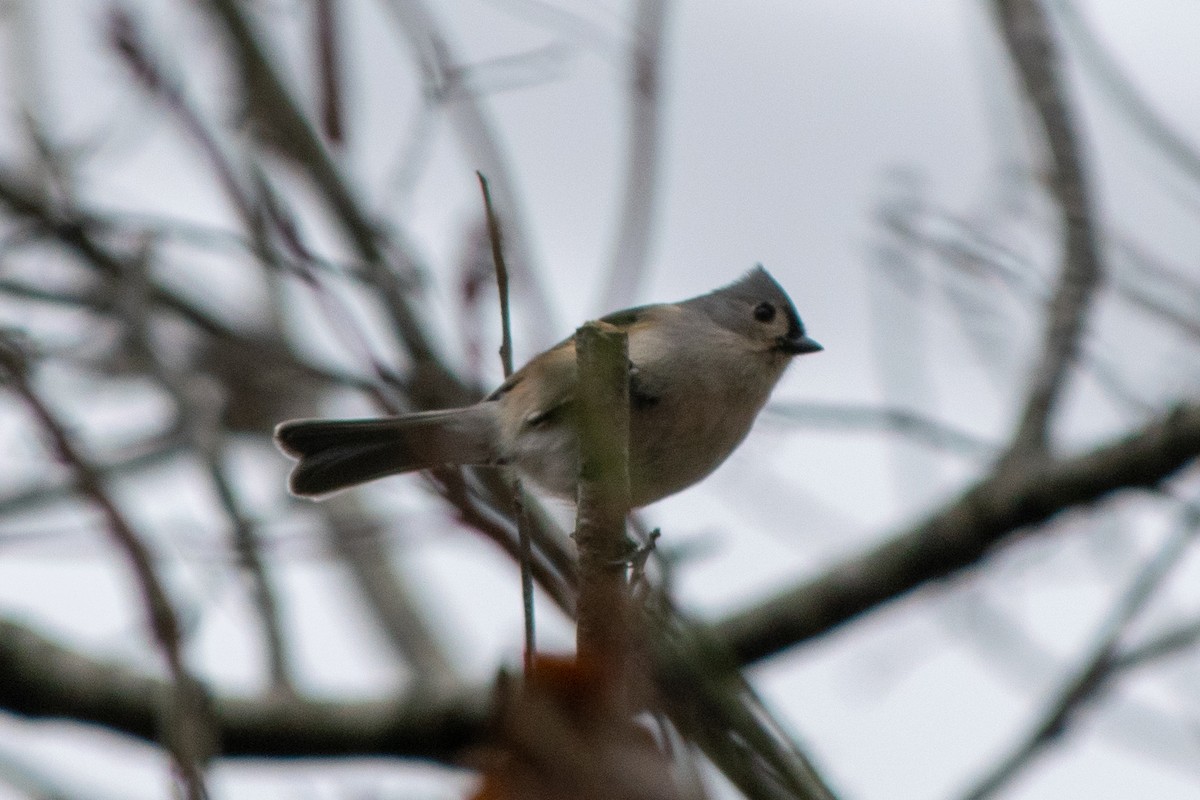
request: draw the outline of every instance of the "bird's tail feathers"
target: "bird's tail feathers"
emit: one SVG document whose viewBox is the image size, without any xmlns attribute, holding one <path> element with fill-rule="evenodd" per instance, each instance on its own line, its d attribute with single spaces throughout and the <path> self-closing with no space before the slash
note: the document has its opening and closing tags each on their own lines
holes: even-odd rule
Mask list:
<svg viewBox="0 0 1200 800">
<path fill-rule="evenodd" d="M 499 457 L 495 444 L 497 426 L 493 404 L 479 404 L 464 408 L 415 413 L 392 418 L 349 420 L 301 419 L 282 423 L 275 429 L 275 441 L 284 452 L 299 459 L 289 479 L 289 488 L 293 494 L 305 497 L 320 497 L 385 476 L 450 464 L 463 465 L 496 463 Z"/>
</svg>

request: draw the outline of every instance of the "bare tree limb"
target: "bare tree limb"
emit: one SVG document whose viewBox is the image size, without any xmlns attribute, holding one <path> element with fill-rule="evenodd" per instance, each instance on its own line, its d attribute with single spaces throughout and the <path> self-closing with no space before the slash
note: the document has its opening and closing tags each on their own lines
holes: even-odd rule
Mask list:
<svg viewBox="0 0 1200 800">
<path fill-rule="evenodd" d="M 463 749 L 482 740 L 490 697 L 489 686 L 443 694 L 431 693 L 421 685 L 407 696 L 344 703 L 309 700 L 290 695 L 273 694 L 265 698 L 216 697 L 210 702 L 216 747 L 214 755 L 231 758 L 286 757 L 326 757 L 385 755 L 430 759 L 453 764 Z M 0 699 L 0 708 L 29 717 L 91 723 L 155 744 L 161 740 L 160 718 L 173 690 L 169 682 L 84 656 L 23 626 L 0 619 Z"/>
<path fill-rule="evenodd" d="M 946 578 L 979 563 L 995 548 L 1011 540 L 1016 531 L 1043 523 L 1063 511 L 1096 502 L 1119 490 L 1158 486 L 1200 455 L 1200 405 L 1185 404 L 1127 435 L 1070 458 L 987 475 L 953 501 L 913 528 L 896 534 L 871 550 L 827 569 L 823 574 L 727 618 L 716 627 L 743 663 L 753 663 L 803 641 L 827 633 L 864 613 L 933 581 Z"/>
</svg>

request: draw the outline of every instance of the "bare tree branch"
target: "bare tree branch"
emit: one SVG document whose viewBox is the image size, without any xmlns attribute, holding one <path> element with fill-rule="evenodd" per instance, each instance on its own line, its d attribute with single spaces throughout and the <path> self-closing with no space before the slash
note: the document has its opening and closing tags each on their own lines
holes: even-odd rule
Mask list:
<svg viewBox="0 0 1200 800">
<path fill-rule="evenodd" d="M 417 686 L 411 695 L 344 703 L 309 700 L 290 695 L 274 694 L 262 699 L 215 697 L 210 705 L 216 755 L 230 758 L 367 756 L 384 755 L 431 759 L 453 764 L 463 749 L 483 739 L 491 688 L 481 687 L 449 693 L 430 693 L 426 686 Z M 0 620 L 0 672 L 6 676 L 0 683 L 0 708 L 32 718 L 62 719 L 95 724 L 155 744 L 161 740 L 161 715 L 174 690 L 170 683 L 116 665 L 91 659 L 15 623 Z"/>
<path fill-rule="evenodd" d="M 705 626 L 695 623 L 670 605 L 665 597 L 646 598 L 647 642 L 656 662 L 658 692 L 671 717 L 686 737 L 696 742 L 745 797 L 755 800 L 834 800 L 835 794 L 810 757 L 771 712 L 738 667 L 731 650 Z"/>
<path fill-rule="evenodd" d="M 133 445 L 123 452 L 104 458 L 92 458 L 92 470 L 101 480 L 106 481 L 110 478 L 152 468 L 190 451 L 190 439 L 177 431 L 173 431 Z M 0 496 L 0 516 L 14 515 L 49 504 L 61 502 L 77 494 L 80 488 L 76 476 L 72 476 L 62 483 L 43 483 Z"/>
<path fill-rule="evenodd" d="M 249 109 L 263 136 L 279 151 L 293 160 L 308 176 L 349 238 L 386 305 L 398 338 L 412 358 L 433 395 L 451 395 L 449 404 L 462 399 L 458 384 L 437 358 L 436 350 L 412 305 L 406 280 L 395 272 L 384 251 L 376 226 L 371 222 L 310 123 L 287 90 L 272 61 L 264 51 L 246 9 L 234 0 L 209 0 L 205 3 L 228 34 L 236 64 L 240 68 Z M 402 265 L 411 271 L 413 258 L 401 251 L 406 263 Z"/>
<path fill-rule="evenodd" d="M 1020 530 L 1043 523 L 1063 511 L 1096 502 L 1119 490 L 1159 485 L 1200 455 L 1200 405 L 1182 405 L 1130 434 L 1070 458 L 987 475 L 953 501 L 913 528 L 892 536 L 871 550 L 827 569 L 822 575 L 724 619 L 716 628 L 744 664 L 758 661 L 807 639 L 829 632 L 854 618 L 930 582 L 944 578 L 976 564 Z"/>
<path fill-rule="evenodd" d="M 1049 303 L 1040 359 L 1033 372 L 1031 388 L 1011 447 L 1015 458 L 1044 455 L 1047 447 L 1050 421 L 1060 399 L 1069 370 L 1078 353 L 1080 340 L 1095 292 L 1103 277 L 1089 185 L 1080 142 L 1062 74 L 1062 64 L 1055 35 L 1040 0 L 995 0 L 1000 30 L 1030 103 L 1039 120 L 1047 148 L 1050 189 L 1061 214 L 1065 237 L 1058 283 Z"/>
<path fill-rule="evenodd" d="M 508 471 L 512 490 L 520 548 L 519 564 L 524 628 L 524 669 L 527 680 L 532 671 L 536 652 L 536 634 L 534 592 L 532 569 L 532 545 L 529 519 L 526 509 L 532 500 L 526 495 L 520 476 L 511 467 Z M 514 372 L 509 293 L 509 275 L 503 247 L 503 231 L 494 207 L 486 178 L 482 173 L 477 172 L 485 207 L 485 213 L 496 279 L 501 322 L 501 343 L 499 351 L 504 378 L 508 380 Z"/>
<path fill-rule="evenodd" d="M 1200 619 L 1175 626 L 1159 633 L 1136 646 L 1132 646 L 1115 655 L 1113 659 L 1113 670 L 1132 669 L 1147 663 L 1182 653 L 1200 644 Z"/>
</svg>

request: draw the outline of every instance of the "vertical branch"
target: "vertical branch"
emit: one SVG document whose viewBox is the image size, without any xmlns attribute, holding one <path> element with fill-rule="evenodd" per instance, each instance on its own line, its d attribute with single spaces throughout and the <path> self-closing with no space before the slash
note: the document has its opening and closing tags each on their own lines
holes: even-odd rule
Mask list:
<svg viewBox="0 0 1200 800">
<path fill-rule="evenodd" d="M 0 339 L 0 375 L 24 401 L 48 437 L 56 455 L 73 472 L 78 488 L 101 512 L 112 540 L 128 561 L 148 616 L 153 637 L 164 657 L 172 678 L 172 700 L 163 710 L 164 743 L 171 753 L 189 800 L 202 800 L 207 797 L 201 764 L 215 751 L 215 734 L 201 685 L 190 673 L 183 658 L 180 623 L 150 553 L 107 492 L 95 468 L 74 446 L 66 429 L 30 383 L 24 356 L 12 342 Z"/>
<path fill-rule="evenodd" d="M 482 172 L 476 171 L 484 201 L 488 229 L 496 275 L 500 306 L 502 330 L 502 341 L 499 354 L 501 358 L 505 378 L 510 377 L 514 371 L 509 300 L 509 282 L 508 271 L 503 252 L 501 227 L 494 208 L 487 179 Z"/>
<path fill-rule="evenodd" d="M 532 549 L 526 498 L 521 481 L 514 473 L 512 487 L 520 550 L 520 570 L 524 627 L 524 664 L 526 679 L 531 675 L 536 651 L 536 638 L 532 564 Z M 502 325 L 502 341 L 499 353 L 501 358 L 505 379 L 509 378 L 514 372 L 513 364 L 508 272 L 503 252 L 501 227 L 493 205 L 487 180 L 482 172 L 476 171 L 484 201 L 493 258 L 496 274 Z"/>
<path fill-rule="evenodd" d="M 1103 276 L 1089 185 L 1080 145 L 1063 79 L 1061 55 L 1048 17 L 1039 0 L 996 0 L 995 7 L 1003 40 L 1016 67 L 1029 102 L 1040 123 L 1047 148 L 1050 191 L 1059 208 L 1064 228 L 1063 259 L 1058 281 L 1049 305 L 1040 359 L 1033 373 L 1032 383 L 1009 456 L 1041 456 L 1046 452 L 1049 422 L 1058 405 L 1071 364 L 1079 353 L 1081 338 L 1093 298 Z"/>
<path fill-rule="evenodd" d="M 628 95 L 629 125 L 626 153 L 626 171 L 624 196 L 616 242 L 612 256 L 604 302 L 605 310 L 631 305 L 637 293 L 646 262 L 653 225 L 659 169 L 660 94 L 662 61 L 662 39 L 669 0 L 639 0 L 635 16 L 630 58 L 632 80 Z"/>
<path fill-rule="evenodd" d="M 629 434 L 628 358 L 627 334 L 611 325 L 594 321 L 578 329 L 575 337 L 578 372 L 576 399 L 580 460 L 577 521 L 575 535 L 580 571 L 577 622 L 577 649 L 581 663 L 592 662 L 604 666 L 608 677 L 618 677 L 623 671 L 632 616 L 629 612 L 624 557 L 628 555 L 625 522 L 630 509 L 628 462 Z"/>
</svg>

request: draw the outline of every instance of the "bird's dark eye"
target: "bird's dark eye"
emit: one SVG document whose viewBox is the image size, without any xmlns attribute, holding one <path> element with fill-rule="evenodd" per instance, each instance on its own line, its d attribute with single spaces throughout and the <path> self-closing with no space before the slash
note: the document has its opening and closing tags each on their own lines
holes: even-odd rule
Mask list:
<svg viewBox="0 0 1200 800">
<path fill-rule="evenodd" d="M 754 308 L 753 314 L 755 319 L 760 322 L 767 323 L 772 321 L 776 315 L 776 309 L 774 305 L 768 302 L 762 302 Z"/>
</svg>

